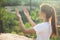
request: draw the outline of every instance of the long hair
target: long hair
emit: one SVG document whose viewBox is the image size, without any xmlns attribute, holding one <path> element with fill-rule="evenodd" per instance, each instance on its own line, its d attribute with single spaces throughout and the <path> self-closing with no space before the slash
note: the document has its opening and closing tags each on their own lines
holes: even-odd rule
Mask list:
<svg viewBox="0 0 60 40">
<path fill-rule="evenodd" d="M 56 19 L 55 15 L 56 17 L 55 13 L 56 14 L 55 10 L 52 6 L 46 5 L 41 5 L 40 8 L 41 8 L 41 12 L 44 12 L 46 14 L 46 18 L 48 21 L 50 17 L 52 17 L 51 21 L 52 31 L 52 35 L 57 36 L 57 32 L 56 25 Z"/>
</svg>

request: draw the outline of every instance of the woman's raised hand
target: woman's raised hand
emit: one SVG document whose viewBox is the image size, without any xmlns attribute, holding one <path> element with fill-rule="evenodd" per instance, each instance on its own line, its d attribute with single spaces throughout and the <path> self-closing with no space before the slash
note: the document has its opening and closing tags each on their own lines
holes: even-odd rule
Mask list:
<svg viewBox="0 0 60 40">
<path fill-rule="evenodd" d="M 16 9 L 16 16 L 19 18 L 21 18 L 21 16 L 18 9 Z"/>
<path fill-rule="evenodd" d="M 28 10 L 24 7 L 23 6 L 23 10 L 26 17 L 30 17 L 29 14 Z"/>
</svg>

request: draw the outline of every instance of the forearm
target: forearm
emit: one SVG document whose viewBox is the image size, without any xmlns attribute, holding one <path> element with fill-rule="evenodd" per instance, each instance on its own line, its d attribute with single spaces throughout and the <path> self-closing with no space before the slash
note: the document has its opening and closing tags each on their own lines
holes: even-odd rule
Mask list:
<svg viewBox="0 0 60 40">
<path fill-rule="evenodd" d="M 26 17 L 29 22 L 33 28 L 36 24 L 34 21 L 33 23 L 33 21 L 30 17 Z"/>
<path fill-rule="evenodd" d="M 26 29 L 21 18 L 18 18 L 18 19 L 20 23 L 20 27 L 24 34 L 25 33 L 26 33 L 27 30 Z"/>
<path fill-rule="evenodd" d="M 25 7 L 23 10 L 25 15 L 27 19 L 33 28 L 36 24 L 34 21 L 33 23 L 33 21 L 30 17 L 29 13 Z"/>
</svg>

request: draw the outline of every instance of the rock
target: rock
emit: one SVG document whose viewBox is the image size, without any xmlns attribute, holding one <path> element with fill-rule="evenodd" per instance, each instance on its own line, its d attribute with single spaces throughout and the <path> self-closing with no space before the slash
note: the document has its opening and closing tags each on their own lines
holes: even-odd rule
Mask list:
<svg viewBox="0 0 60 40">
<path fill-rule="evenodd" d="M 34 39 L 30 38 L 23 36 L 20 35 L 7 33 L 2 33 L 4 34 L 0 34 L 0 40 L 32 40 Z"/>
</svg>

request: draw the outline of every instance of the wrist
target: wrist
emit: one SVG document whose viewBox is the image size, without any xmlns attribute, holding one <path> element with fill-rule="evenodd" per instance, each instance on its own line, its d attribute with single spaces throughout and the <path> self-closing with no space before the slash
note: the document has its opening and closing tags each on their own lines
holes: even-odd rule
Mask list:
<svg viewBox="0 0 60 40">
<path fill-rule="evenodd" d="M 31 17 L 27 17 L 28 20 L 31 20 Z"/>
<path fill-rule="evenodd" d="M 22 17 L 18 17 L 19 21 L 21 18 Z"/>
</svg>

